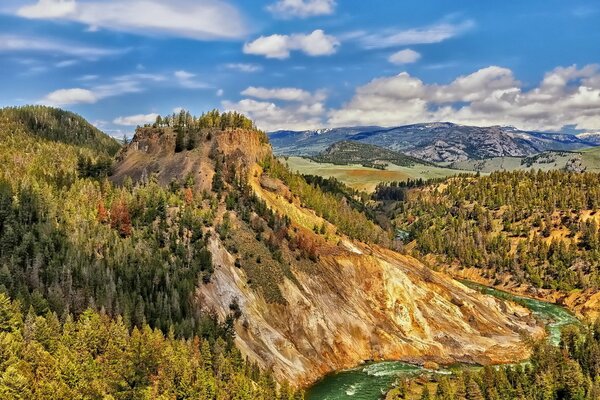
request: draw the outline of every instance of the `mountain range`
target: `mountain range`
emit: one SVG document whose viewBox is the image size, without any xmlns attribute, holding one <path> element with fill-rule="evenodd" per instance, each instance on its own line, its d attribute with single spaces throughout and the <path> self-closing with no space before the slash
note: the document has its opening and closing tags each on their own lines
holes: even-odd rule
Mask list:
<svg viewBox="0 0 600 400">
<path fill-rule="evenodd" d="M 502 126 L 480 127 L 460 125 L 447 122 L 425 123 L 386 128 L 370 126 L 362 127 L 352 127 L 299 131 L 282 130 L 269 133 L 270 141 L 276 155 L 292 155 L 313 156 L 325 150 L 334 143 L 348 140 L 377 145 L 390 150 L 396 151 L 431 162 L 451 162 L 507 156 L 527 156 L 550 150 L 574 150 L 599 145 L 596 135 L 580 135 L 527 131 Z"/>
</svg>

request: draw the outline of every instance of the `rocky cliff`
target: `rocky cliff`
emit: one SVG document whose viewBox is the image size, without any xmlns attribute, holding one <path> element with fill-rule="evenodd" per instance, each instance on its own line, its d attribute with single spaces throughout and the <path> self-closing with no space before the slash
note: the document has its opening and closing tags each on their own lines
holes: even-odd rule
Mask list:
<svg viewBox="0 0 600 400">
<path fill-rule="evenodd" d="M 245 355 L 265 368 L 272 368 L 277 378 L 289 380 L 297 385 L 307 385 L 332 370 L 351 367 L 369 359 L 390 359 L 421 363 L 431 360 L 439 363 L 470 362 L 485 364 L 517 361 L 526 358 L 529 352 L 523 336 L 543 336 L 543 330 L 525 308 L 477 293 L 442 274 L 432 271 L 417 260 L 380 247 L 351 240 L 308 208 L 280 181 L 265 176 L 258 162 L 271 154 L 270 147 L 258 132 L 235 130 L 202 132 L 200 146 L 192 151 L 174 152 L 174 132 L 147 128 L 139 131 L 130 145 L 119 156 L 114 179 L 122 182 L 129 175 L 135 181 L 151 174 L 165 184 L 190 174 L 195 177 L 197 187 L 208 192 L 217 163 L 224 162 L 222 169 L 246 180 L 248 191 L 276 215 L 283 216 L 289 222 L 281 240 L 285 245 L 276 257 L 269 255 L 266 244 L 281 231 L 269 228 L 251 229 L 260 222 L 257 214 L 243 215 L 223 203 L 230 186 L 218 198 L 221 203 L 218 219 L 227 214 L 228 235 L 207 227 L 212 233 L 210 244 L 215 270 L 208 284 L 198 283 L 195 300 L 200 308 L 214 311 L 223 318 L 230 314 L 234 303 L 240 315 L 235 324 L 237 345 Z M 301 239 L 313 243 L 311 258 L 303 257 L 290 244 Z M 314 226 L 323 226 L 324 236 L 312 231 Z"/>
</svg>

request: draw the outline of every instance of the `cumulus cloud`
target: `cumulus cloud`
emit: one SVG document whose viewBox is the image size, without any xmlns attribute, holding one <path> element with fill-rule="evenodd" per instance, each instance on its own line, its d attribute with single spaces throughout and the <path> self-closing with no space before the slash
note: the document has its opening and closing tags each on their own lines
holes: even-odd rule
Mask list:
<svg viewBox="0 0 600 400">
<path fill-rule="evenodd" d="M 304 18 L 321 15 L 328 15 L 334 12 L 336 5 L 336 0 L 280 0 L 275 3 L 271 4 L 267 8 L 271 13 L 277 17 L 285 19 L 296 17 Z"/>
<path fill-rule="evenodd" d="M 42 53 L 55 55 L 56 54 L 82 58 L 93 59 L 113 55 L 121 54 L 127 51 L 127 49 L 108 49 L 84 46 L 74 43 L 39 37 L 5 34 L 0 34 L 0 53 L 17 52 Z"/>
<path fill-rule="evenodd" d="M 281 100 L 286 101 L 309 102 L 319 102 L 324 100 L 326 96 L 323 91 L 318 91 L 314 94 L 302 89 L 290 87 L 278 88 L 273 88 L 255 87 L 251 86 L 241 92 L 242 95 L 264 100 Z"/>
<path fill-rule="evenodd" d="M 376 49 L 412 45 L 438 43 L 459 35 L 464 33 L 473 28 L 476 24 L 471 20 L 467 20 L 459 23 L 444 22 L 429 26 L 402 30 L 384 30 L 380 32 L 353 32 L 345 36 L 349 39 L 356 39 L 364 48 L 371 49 Z"/>
<path fill-rule="evenodd" d="M 74 88 L 70 89 L 62 89 L 54 91 L 49 94 L 40 102 L 47 105 L 59 106 L 84 103 L 88 104 L 97 102 L 98 98 L 97 94 L 90 90 L 81 88 Z"/>
<path fill-rule="evenodd" d="M 323 30 L 318 29 L 309 34 L 300 34 L 284 35 L 276 34 L 268 36 L 262 36 L 255 40 L 245 44 L 243 50 L 245 54 L 261 55 L 267 58 L 284 59 L 289 58 L 291 51 L 300 51 L 311 57 L 330 55 L 335 53 L 340 44 L 336 37 L 325 34 Z"/>
<path fill-rule="evenodd" d="M 316 128 L 321 126 L 327 110 L 324 102 L 327 97 L 326 90 L 318 90 L 313 93 L 304 89 L 289 87 L 272 88 L 256 87 L 251 86 L 242 91 L 241 95 L 249 97 L 236 102 L 232 102 L 227 100 L 222 102 L 224 108 L 244 113 L 254 120 L 259 128 L 266 130 L 291 129 L 301 129 Z"/>
<path fill-rule="evenodd" d="M 285 106 L 280 106 L 272 102 L 249 99 L 243 99 L 237 102 L 223 101 L 222 104 L 225 109 L 238 111 L 247 115 L 254 120 L 259 128 L 268 131 L 282 129 L 306 129 L 317 128 L 322 125 L 322 118 L 326 111 L 325 106 L 321 103 L 305 104 L 299 103 L 295 103 Z"/>
<path fill-rule="evenodd" d="M 421 54 L 411 49 L 405 49 L 397 52 L 391 55 L 388 59 L 391 63 L 398 65 L 407 64 L 417 62 L 421 58 Z"/>
<path fill-rule="evenodd" d="M 328 124 L 336 126 L 349 125 L 377 124 L 390 126 L 420 122 L 443 121 L 484 126 L 491 125 L 513 125 L 523 129 L 559 130 L 565 126 L 572 125 L 577 129 L 594 130 L 600 128 L 600 68 L 596 65 L 589 65 L 582 68 L 574 66 L 557 68 L 547 73 L 541 83 L 535 88 L 525 90 L 510 69 L 493 66 L 481 69 L 471 74 L 459 77 L 447 85 L 427 84 L 405 72 L 394 76 L 377 78 L 365 85 L 357 88 L 353 98 L 341 108 L 329 112 Z"/>
<path fill-rule="evenodd" d="M 37 2 L 28 4 L 17 9 L 16 14 L 24 18 L 39 19 L 58 19 L 72 21 L 88 25 L 92 31 L 101 28 L 119 31 L 131 32 L 144 35 L 157 34 L 201 40 L 218 39 L 232 39 L 244 37 L 247 33 L 247 25 L 237 8 L 225 1 L 209 0 L 180 0 L 167 2 L 159 0 L 38 0 Z"/>
<path fill-rule="evenodd" d="M 159 114 L 153 113 L 148 114 L 140 114 L 128 116 L 124 116 L 118 117 L 112 121 L 115 125 L 129 126 L 135 126 L 147 124 L 155 122 Z"/>
</svg>

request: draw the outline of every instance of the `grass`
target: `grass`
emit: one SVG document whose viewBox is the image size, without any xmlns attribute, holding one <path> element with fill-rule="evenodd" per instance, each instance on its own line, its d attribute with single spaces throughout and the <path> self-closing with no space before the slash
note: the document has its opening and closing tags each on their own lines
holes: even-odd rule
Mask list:
<svg viewBox="0 0 600 400">
<path fill-rule="evenodd" d="M 389 164 L 386 170 L 382 170 L 366 167 L 359 165 L 337 165 L 329 163 L 319 163 L 306 158 L 291 156 L 280 160 L 289 167 L 291 171 L 296 171 L 302 174 L 309 174 L 335 178 L 355 189 L 368 192 L 372 192 L 378 183 L 394 181 L 405 181 L 409 179 L 416 179 L 421 178 L 426 179 L 437 178 L 441 178 L 466 172 L 447 168 L 424 165 L 415 165 L 408 167 Z"/>
<path fill-rule="evenodd" d="M 581 151 L 582 157 L 582 162 L 589 172 L 600 172 L 600 147 L 596 147 L 587 149 Z"/>
</svg>

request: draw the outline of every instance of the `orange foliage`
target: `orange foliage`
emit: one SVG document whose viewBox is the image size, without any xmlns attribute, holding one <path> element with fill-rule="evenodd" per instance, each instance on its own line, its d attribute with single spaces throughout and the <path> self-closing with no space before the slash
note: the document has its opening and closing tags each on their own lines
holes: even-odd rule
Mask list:
<svg viewBox="0 0 600 400">
<path fill-rule="evenodd" d="M 100 200 L 97 206 L 97 221 L 103 224 L 108 222 L 109 218 L 108 212 L 105 207 L 104 202 L 103 200 Z"/>
<path fill-rule="evenodd" d="M 184 189 L 184 200 L 186 204 L 187 205 L 191 205 L 193 201 L 194 197 L 193 192 L 191 188 L 188 188 Z"/>
<path fill-rule="evenodd" d="M 132 228 L 131 219 L 128 207 L 124 199 L 120 199 L 117 201 L 113 202 L 111 209 L 110 215 L 111 219 L 111 227 L 117 230 L 122 237 L 126 237 L 130 236 L 132 232 Z"/>
</svg>

